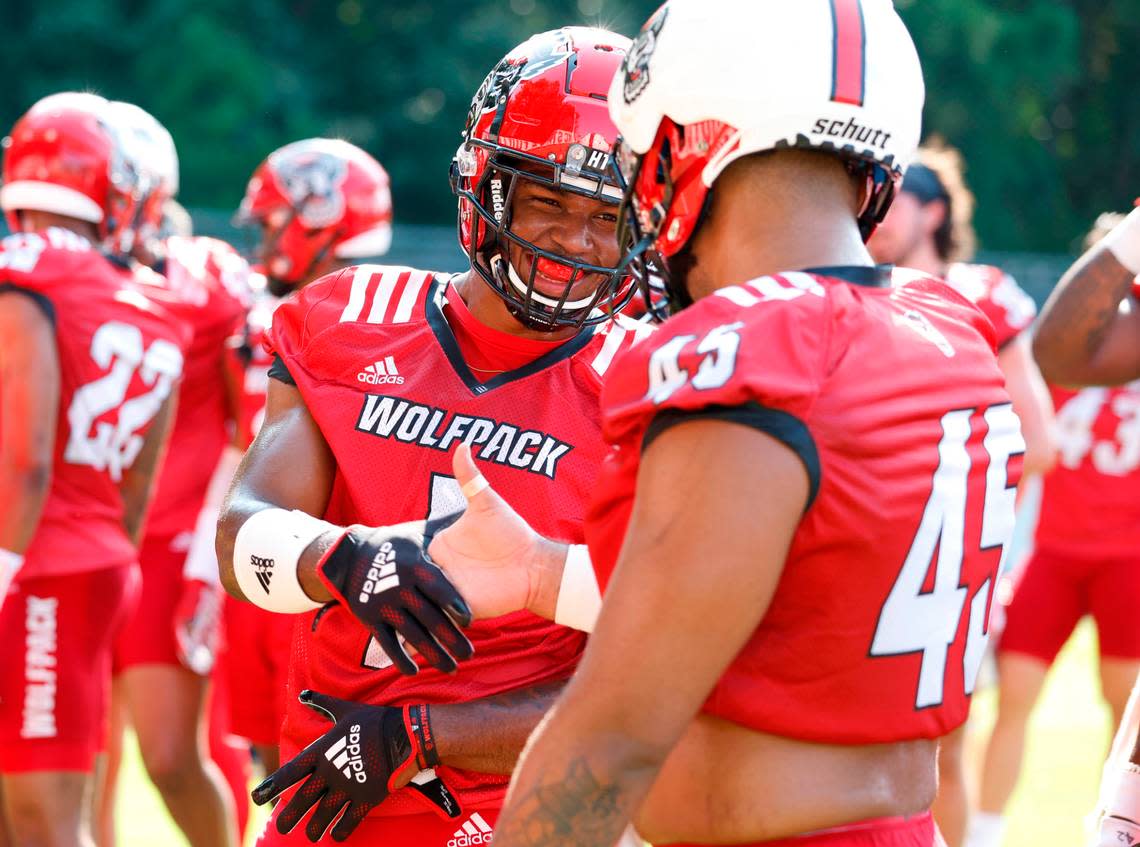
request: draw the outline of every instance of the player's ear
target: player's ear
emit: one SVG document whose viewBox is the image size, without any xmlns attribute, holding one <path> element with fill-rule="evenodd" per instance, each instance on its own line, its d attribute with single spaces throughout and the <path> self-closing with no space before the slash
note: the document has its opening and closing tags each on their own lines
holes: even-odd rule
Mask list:
<svg viewBox="0 0 1140 847">
<path fill-rule="evenodd" d="M 941 199 L 935 199 L 924 204 L 921 209 L 924 233 L 932 236 L 943 226 L 946 221 L 949 210 L 947 203 Z"/>
</svg>

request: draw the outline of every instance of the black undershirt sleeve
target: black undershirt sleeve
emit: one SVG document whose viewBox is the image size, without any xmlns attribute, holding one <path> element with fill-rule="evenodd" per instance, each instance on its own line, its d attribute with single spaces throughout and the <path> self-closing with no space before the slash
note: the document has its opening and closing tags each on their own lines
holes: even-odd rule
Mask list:
<svg viewBox="0 0 1140 847">
<path fill-rule="evenodd" d="M 26 296 L 36 303 L 46 316 L 51 323 L 54 329 L 56 322 L 56 316 L 54 306 L 49 298 L 39 292 L 7 282 L 0 282 L 0 293 L 15 292 Z"/>
<path fill-rule="evenodd" d="M 296 386 L 296 382 L 279 355 L 275 355 L 274 359 L 268 370 L 268 376 L 291 386 Z"/>
<path fill-rule="evenodd" d="M 706 419 L 719 420 L 751 427 L 767 434 L 791 449 L 801 459 L 809 478 L 809 497 L 804 511 L 811 507 L 818 493 L 821 476 L 821 468 L 819 456 L 813 437 L 805 424 L 797 417 L 783 410 L 766 407 L 754 402 L 750 402 L 736 406 L 713 405 L 693 410 L 666 409 L 655 416 L 646 431 L 642 444 L 642 452 L 660 435 L 673 426 L 689 421 Z"/>
</svg>

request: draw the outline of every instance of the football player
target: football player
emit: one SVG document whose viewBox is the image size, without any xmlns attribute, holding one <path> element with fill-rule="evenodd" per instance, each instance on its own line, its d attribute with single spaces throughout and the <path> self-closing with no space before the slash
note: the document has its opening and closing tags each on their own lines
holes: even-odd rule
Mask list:
<svg viewBox="0 0 1140 847">
<path fill-rule="evenodd" d="M 1058 449 L 1052 434 L 1052 407 L 1049 394 L 1031 354 L 1028 329 L 1036 314 L 1036 303 L 1023 291 L 1012 276 L 993 266 L 970 263 L 975 243 L 972 220 L 975 199 L 964 183 L 962 158 L 955 149 L 930 144 L 919 149 L 917 161 L 910 166 L 890 213 L 868 242 L 868 248 L 877 262 L 917 269 L 941 279 L 980 308 L 993 323 L 998 338 L 998 360 L 1021 424 L 1026 444 L 1024 475 L 1045 474 L 1055 465 Z"/>
<path fill-rule="evenodd" d="M 86 809 L 96 755 L 103 745 L 115 634 L 128 616 L 138 581 L 138 544 L 151 488 L 173 416 L 174 397 L 189 339 L 188 327 L 140 291 L 149 270 L 131 268 L 99 251 L 106 242 L 129 243 L 143 190 L 136 158 L 118 131 L 103 97 L 67 92 L 40 100 L 18 121 L 5 141 L 0 203 L 14 232 L 0 248 L 0 500 L 5 507 L 0 515 L 0 641 L 9 646 L 0 679 L 0 775 L 9 826 L 17 844 L 89 845 Z"/>
<path fill-rule="evenodd" d="M 1121 386 L 1074 389 L 1050 386 L 1057 414 L 1060 459 L 1058 467 L 1045 479 L 1032 556 L 1019 574 L 998 646 L 999 696 L 997 718 L 986 752 L 981 788 L 979 820 L 988 815 L 993 822 L 970 840 L 971 847 L 997 847 L 1004 824 L 1002 814 L 1019 777 L 1026 725 L 1053 661 L 1081 617 L 1091 613 L 1098 627 L 1100 689 L 1118 726 L 1140 667 L 1140 630 L 1136 628 L 1135 611 L 1140 605 L 1140 434 L 1140 381 Z M 1120 220 L 1099 221 L 1085 242 L 1089 249 Z"/>
<path fill-rule="evenodd" d="M 648 327 L 614 316 L 632 292 L 632 281 L 619 263 L 616 216 L 621 192 L 611 157 L 615 134 L 605 96 L 629 40 L 604 30 L 571 27 L 536 35 L 499 61 L 476 93 L 450 175 L 459 201 L 459 239 L 472 267 L 455 275 L 365 264 L 318 280 L 277 310 L 269 341 L 275 355 L 265 424 L 238 474 L 219 527 L 220 557 L 231 592 L 278 612 L 306 612 L 293 634 L 290 686 L 281 754 L 290 760 L 253 792 L 260 803 L 285 792 L 260 843 L 268 845 L 347 838 L 394 847 L 488 843 L 520 747 L 576 666 L 584 635 L 520 611 L 471 627 L 469 643 L 443 608 L 462 624 L 466 612 L 447 580 L 421 555 L 422 538 L 465 503 L 448 458 L 456 443 L 470 443 L 488 463 L 488 474 L 525 517 L 553 538 L 581 543 L 586 503 L 604 452 L 599 423 L 600 382 L 610 366 Z"/>
<path fill-rule="evenodd" d="M 117 638 L 114 658 L 115 702 L 129 712 L 146 770 L 174 820 L 192 846 L 233 844 L 241 826 L 234 816 L 247 817 L 246 769 L 224 739 L 224 727 L 210 726 L 210 750 L 200 747 L 220 629 L 222 595 L 216 567 L 189 572 L 187 555 L 211 477 L 238 414 L 238 387 L 227 377 L 226 344 L 242 327 L 249 304 L 248 266 L 231 246 L 215 239 L 187 236 L 160 237 L 165 210 L 179 188 L 178 159 L 171 136 L 154 117 L 130 103 L 110 104 L 120 131 L 134 143 L 151 186 L 138 214 L 139 226 L 128 253 L 156 270 L 144 291 L 190 324 L 193 336 L 178 394 L 178 409 L 140 550 L 142 581 L 138 604 Z M 102 805 L 110 816 L 118 761 L 112 755 Z M 229 773 L 223 774 L 210 754 L 216 752 Z M 108 818 L 102 837 L 107 840 L 113 825 Z M 236 796 L 227 791 L 227 782 L 237 787 Z"/>
<path fill-rule="evenodd" d="M 669 0 L 642 30 L 611 90 L 611 110 L 621 133 L 629 242 L 667 257 L 672 318 L 610 370 L 603 398 L 603 432 L 616 448 L 607 461 L 588 520 L 589 556 L 607 595 L 580 668 L 520 760 L 495 839 L 497 845 L 609 845 L 632 815 L 655 844 L 744 844 L 795 837 L 789 844 L 937 845 L 942 842 L 928 810 L 935 794 L 937 741 L 964 721 L 985 643 L 991 593 L 1010 531 L 1024 443 L 995 357 L 996 337 L 989 320 L 954 290 L 922 272 L 876 267 L 863 243 L 887 210 L 918 139 L 924 84 L 911 38 L 888 0 L 810 0 L 792 5 L 739 0 Z M 583 609 L 592 604 L 582 551 L 565 552 L 560 588 L 550 592 L 538 568 L 523 595 Z M 432 555 L 447 565 L 465 518 L 436 539 Z M 800 795 L 826 777 L 828 795 L 805 807 Z M 484 484 L 461 473 L 470 492 Z M 452 570 L 466 597 L 471 585 Z"/>
<path fill-rule="evenodd" d="M 260 272 L 254 275 L 255 295 L 243 335 L 235 350 L 242 387 L 241 419 L 235 435 L 236 449 L 228 455 L 217 476 L 225 482 L 209 505 L 201 523 L 213 533 L 222 496 L 241 456 L 260 428 L 264 415 L 272 358 L 263 346 L 275 311 L 288 298 L 325 273 L 386 252 L 391 244 L 393 215 L 389 177 L 379 162 L 365 151 L 343 140 L 312 138 L 291 143 L 271 153 L 251 176 L 238 215 L 238 222 L 258 227 Z M 280 647 L 291 639 L 293 620 L 227 597 L 225 615 L 228 640 L 224 664 L 229 686 L 231 730 L 251 742 L 267 774 L 279 767 L 278 742 L 284 715 L 288 653 Z M 217 569 L 211 542 L 207 555 Z"/>
<path fill-rule="evenodd" d="M 1113 227 L 1107 235 L 1084 253 L 1062 278 L 1044 306 L 1034 338 L 1033 351 L 1045 379 L 1058 385 L 1120 385 L 1140 379 L 1140 304 L 1137 278 L 1140 273 L 1140 206 Z M 1140 717 L 1140 685 L 1133 692 L 1117 734 L 1102 786 L 1100 806 L 1103 812 L 1097 843 L 1108 845 L 1140 841 L 1140 737 L 1136 734 Z"/>
<path fill-rule="evenodd" d="M 1035 304 L 1010 275 L 993 266 L 969 264 L 976 243 L 972 225 L 974 198 L 964 182 L 961 155 L 952 148 L 931 145 L 919 149 L 918 160 L 910 166 L 892 209 L 867 245 L 876 261 L 920 270 L 944 281 L 976 305 L 991 319 L 997 334 L 998 360 L 1026 442 L 1023 475 L 1045 474 L 1053 467 L 1057 451 L 1052 429 L 1053 408 L 1048 391 L 1032 358 L 1027 330 L 1037 312 Z M 942 740 L 939 758 L 939 793 L 932 810 L 949 847 L 960 847 L 967 833 L 968 795 L 963 757 L 965 726 Z M 972 823 L 983 830 L 993 829 L 992 821 L 984 814 Z"/>
</svg>

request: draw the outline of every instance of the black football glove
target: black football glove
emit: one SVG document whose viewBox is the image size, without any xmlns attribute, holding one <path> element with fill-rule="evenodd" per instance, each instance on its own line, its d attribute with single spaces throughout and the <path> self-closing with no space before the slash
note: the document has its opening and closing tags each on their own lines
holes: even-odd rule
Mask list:
<svg viewBox="0 0 1140 847">
<path fill-rule="evenodd" d="M 441 569 L 426 556 L 422 523 L 376 528 L 354 527 L 327 553 L 318 567 L 319 577 L 336 599 L 370 630 L 397 668 L 405 674 L 415 674 L 418 668 L 400 643 L 397 632 L 433 667 L 448 674 L 456 669 L 456 661 L 470 658 L 474 649 L 459 627 L 470 625 L 472 617 L 469 607 Z"/>
<path fill-rule="evenodd" d="M 418 705 L 393 708 L 353 703 L 308 690 L 298 696 L 301 702 L 335 722 L 335 726 L 259 784 L 250 794 L 257 805 L 268 803 L 301 780 L 306 780 L 276 816 L 276 828 L 282 835 L 290 832 L 315 804 L 316 808 L 304 830 L 309 841 L 317 842 L 330 830 L 333 841 L 345 841 L 365 817 L 405 782 L 431 804 L 431 808 L 445 818 L 458 818 L 461 812 L 457 799 L 432 770 L 439 762 L 430 728 L 427 706 Z"/>
</svg>

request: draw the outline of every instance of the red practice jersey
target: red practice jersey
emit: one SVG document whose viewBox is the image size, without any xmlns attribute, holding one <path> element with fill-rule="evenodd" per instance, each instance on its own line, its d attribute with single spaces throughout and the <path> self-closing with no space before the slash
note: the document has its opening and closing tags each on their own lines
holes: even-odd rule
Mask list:
<svg viewBox="0 0 1140 847">
<path fill-rule="evenodd" d="M 242 342 L 233 352 L 240 361 L 238 365 L 242 373 L 242 387 L 240 419 L 237 423 L 242 445 L 248 445 L 257 434 L 264 420 L 268 386 L 268 371 L 273 359 L 267 348 L 268 335 L 276 310 L 289 297 L 278 297 L 270 293 L 265 286 L 265 277 L 259 273 L 252 276 L 254 284 L 252 305 L 247 315 Z"/>
<path fill-rule="evenodd" d="M 466 503 L 451 472 L 451 453 L 466 440 L 490 483 L 538 532 L 557 540 L 582 543 L 586 507 L 605 449 L 601 434 L 599 399 L 602 378 L 613 359 L 649 329 L 625 320 L 585 330 L 531 363 L 482 383 L 474 379 L 443 312 L 445 297 L 457 297 L 446 276 L 399 267 L 362 266 L 331 275 L 307 287 L 277 310 L 270 336 L 271 348 L 288 370 L 336 458 L 337 472 L 325 518 L 336 523 L 378 526 L 453 514 Z M 362 625 L 338 605 L 319 615 L 301 616 L 294 641 L 282 752 L 285 760 L 328 729 L 328 723 L 295 700 L 299 689 L 310 688 L 350 700 L 389 705 L 464 702 L 571 676 L 586 636 L 523 612 L 474 624 L 467 632 L 477 652 L 451 677 L 426 667 L 413 677 L 401 675 Z M 509 778 L 440 767 L 439 772 L 467 810 L 501 805 Z M 404 790 L 380 807 L 377 814 L 422 813 L 425 809 L 420 795 Z"/>
<path fill-rule="evenodd" d="M 1140 557 L 1140 380 L 1121 387 L 1091 387 L 1077 391 L 1051 386 L 1059 445 L 1059 462 L 1044 479 L 1043 496 L 1034 543 L 1039 548 L 1062 555 L 1082 559 L 1115 559 Z"/>
<path fill-rule="evenodd" d="M 709 696 L 703 711 L 766 733 L 825 743 L 865 744 L 943 735 L 963 721 L 986 640 L 991 593 L 1012 522 L 1017 479 L 1024 445 L 995 357 L 993 329 L 978 310 L 940 282 L 902 269 L 836 268 L 824 273 L 787 273 L 720 290 L 669 320 L 650 339 L 626 355 L 608 377 L 603 399 L 605 437 L 618 448 L 607 461 L 588 527 L 590 550 L 603 589 L 611 576 L 628 522 L 643 442 L 676 420 L 697 417 L 728 419 L 765 430 L 799 454 L 811 479 L 811 500 L 794 537 L 774 598 L 752 636 Z M 708 526 L 708 550 L 715 556 L 718 526 Z M 741 472 L 748 472 L 749 459 L 740 457 Z"/>
<path fill-rule="evenodd" d="M 42 515 L 17 580 L 100 569 L 135 562 L 138 554 L 125 533 L 123 504 L 118 485 L 142 447 L 155 415 L 179 379 L 189 338 L 189 328 L 159 304 L 141 294 L 137 276 L 152 274 L 144 269 L 133 272 L 105 258 L 83 238 L 63 229 L 49 229 L 43 233 L 10 235 L 0 246 L 0 289 L 17 289 L 30 293 L 53 314 L 61 378 L 61 391 L 51 486 Z"/>
<path fill-rule="evenodd" d="M 1013 277 L 994 266 L 959 263 L 954 263 L 947 269 L 946 282 L 963 296 L 972 302 L 989 318 L 995 329 L 997 348 L 1001 349 L 1030 325 L 1036 316 L 1036 305 L 1032 298 L 1022 290 Z"/>
<path fill-rule="evenodd" d="M 230 437 L 227 428 L 230 417 L 223 376 L 228 341 L 240 332 L 250 299 L 247 264 L 229 244 L 215 239 L 172 237 L 166 241 L 167 257 L 160 268 L 161 294 L 170 295 L 160 300 L 192 327 L 193 339 L 187 355 L 179 395 L 176 420 L 145 530 L 150 537 L 170 537 L 193 530 L 213 472 Z"/>
</svg>

